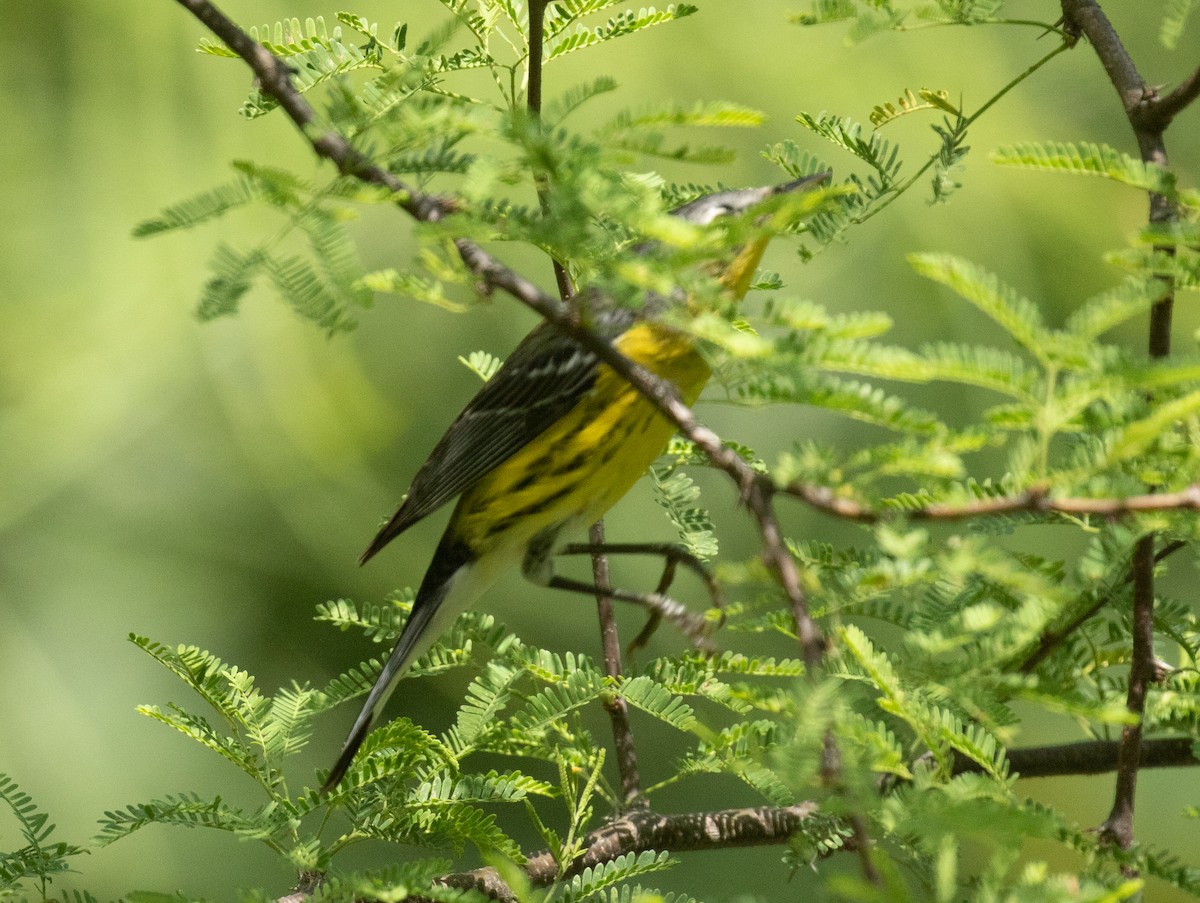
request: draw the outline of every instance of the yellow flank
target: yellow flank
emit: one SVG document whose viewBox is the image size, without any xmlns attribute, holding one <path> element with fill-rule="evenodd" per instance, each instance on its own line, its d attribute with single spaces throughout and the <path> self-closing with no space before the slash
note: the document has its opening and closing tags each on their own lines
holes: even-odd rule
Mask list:
<svg viewBox="0 0 1200 903">
<path fill-rule="evenodd" d="M 518 452 L 487 474 L 461 496 L 447 530 L 480 557 L 498 546 L 524 548 L 526 543 L 544 530 L 572 523 L 586 525 L 598 519 L 631 488 L 664 448 L 676 428 L 645 398 L 606 365 L 600 364 L 595 384 L 573 409 Z M 632 360 L 675 384 L 687 405 L 695 402 L 711 372 L 686 335 L 663 324 L 639 321 L 614 341 L 615 347 Z"/>
</svg>

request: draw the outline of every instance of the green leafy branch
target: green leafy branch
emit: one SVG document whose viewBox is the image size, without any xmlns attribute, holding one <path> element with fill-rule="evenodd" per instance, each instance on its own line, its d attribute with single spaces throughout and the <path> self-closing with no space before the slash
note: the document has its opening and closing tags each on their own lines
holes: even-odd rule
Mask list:
<svg viewBox="0 0 1200 903">
<path fill-rule="evenodd" d="M 71 843 L 52 839 L 57 826 L 49 820 L 49 815 L 39 810 L 31 797 L 26 793 L 6 774 L 0 772 L 0 803 L 16 819 L 23 846 L 11 851 L 0 851 L 0 898 L 10 897 L 24 891 L 29 881 L 36 882 L 42 899 L 48 898 L 49 888 L 55 877 L 71 870 L 71 860 L 87 851 L 83 847 Z"/>
</svg>

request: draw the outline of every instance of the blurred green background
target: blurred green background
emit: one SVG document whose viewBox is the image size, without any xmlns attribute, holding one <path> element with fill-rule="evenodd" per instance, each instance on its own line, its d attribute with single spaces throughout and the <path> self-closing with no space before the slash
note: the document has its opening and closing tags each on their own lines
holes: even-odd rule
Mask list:
<svg viewBox="0 0 1200 903">
<path fill-rule="evenodd" d="M 362 315 L 358 331 L 329 341 L 260 288 L 246 298 L 241 316 L 203 325 L 192 313 L 217 238 L 237 243 L 270 223 L 253 212 L 203 230 L 142 242 L 130 238 L 131 228 L 163 207 L 230 177 L 229 160 L 248 159 L 314 174 L 312 157 L 280 116 L 248 123 L 235 114 L 251 82 L 242 65 L 193 53 L 203 29 L 170 0 L 0 3 L 0 111 L 9 131 L 1 145 L 6 215 L 0 230 L 0 403 L 0 767 L 50 811 L 66 839 L 89 838 L 102 811 L 188 788 L 257 803 L 231 768 L 133 710 L 138 703 L 198 702 L 125 639 L 129 631 L 201 646 L 253 672 L 268 691 L 292 680 L 320 682 L 379 650 L 311 622 L 315 604 L 339 597 L 378 602 L 390 588 L 417 583 L 442 524 L 425 523 L 361 571 L 354 558 L 401 496 L 416 467 L 477 380 L 454 357 L 480 348 L 503 356 L 533 320 L 505 297 L 466 316 L 387 297 Z M 910 273 L 902 256 L 912 250 L 947 250 L 975 259 L 1045 305 L 1052 322 L 1119 277 L 1098 255 L 1121 244 L 1144 220 L 1145 199 L 1113 183 L 999 170 L 985 156 L 998 143 L 1041 139 L 1103 141 L 1135 153 L 1114 96 L 1091 49 L 1081 45 L 1020 86 L 972 131 L 964 187 L 949 206 L 931 207 L 917 190 L 802 270 L 786 247 L 776 248 L 765 266 L 782 271 L 794 291 L 836 309 L 885 309 L 896 318 L 899 343 L 993 335 L 964 305 Z M 604 110 L 654 101 L 724 98 L 766 110 L 770 119 L 759 131 L 692 137 L 694 143 L 725 142 L 740 149 L 737 166 L 720 173 L 682 164 L 663 171 L 671 180 L 756 184 L 780 178 L 757 151 L 788 137 L 828 158 L 839 172 L 849 164 L 793 122 L 796 112 L 830 110 L 865 122 L 872 106 L 921 87 L 944 88 L 971 109 L 1055 45 L 1035 29 L 1015 27 L 882 35 L 850 47 L 839 27 L 805 30 L 784 23 L 807 3 L 702 1 L 700 15 L 569 59 L 548 69 L 547 97 L 602 72 L 618 76 L 622 91 Z M 81 874 L 63 881 L 107 898 L 138 887 L 228 898 L 238 886 L 283 891 L 293 877 L 262 849 L 217 834 L 156 828 L 77 861 Z M 491 594 L 487 604 L 536 644 L 594 654 L 598 647 L 590 608 L 530 590 L 515 578 Z M 706 421 L 767 453 L 811 432 L 853 443 L 856 433 L 833 416 L 783 408 L 761 415 L 709 401 L 700 407 Z M 1195 22 L 1174 54 L 1157 43 L 1160 2 L 1107 4 L 1149 83 L 1173 83 L 1195 63 L 1200 42 Z M 706 883 L 678 877 L 680 889 L 791 899 L 776 850 L 690 858 Z M 1138 836 L 1200 855 L 1194 824 L 1177 817 L 1183 802 L 1198 803 L 1194 771 L 1144 775 Z M 367 266 L 405 266 L 413 252 L 400 217 L 372 211 L 357 231 Z M 1105 778 L 1023 785 L 1093 825 L 1107 813 L 1111 781 Z M 610 537 L 645 539 L 670 531 L 642 485 L 610 518 Z M 323 0 L 228 0 L 224 9 L 245 25 L 338 11 Z M 387 25 L 406 15 L 414 35 L 443 20 L 439 3 L 361 1 L 352 10 Z M 346 710 L 324 720 L 294 778 L 298 786 L 332 758 L 354 713 Z M 1200 116 L 1194 108 L 1168 134 L 1182 182 L 1197 183 Z M 715 480 L 711 497 L 729 555 L 751 553 L 729 490 Z M 445 723 L 459 682 L 393 702 L 436 726 Z M 916 161 L 934 146 L 928 118 L 912 117 L 889 128 Z M 796 509 L 790 526 L 803 536 L 846 537 L 848 529 Z M 1180 351 L 1193 351 L 1200 316 L 1185 297 L 1175 331 Z M 1011 14 L 1053 20 L 1058 4 L 1012 3 Z M 1078 737 L 1069 725 L 1049 723 L 1027 742 Z M 0 813 L 0 850 L 18 846 L 14 825 Z M 680 642 L 662 630 L 651 652 L 675 649 Z M 678 793 L 666 801 L 676 807 L 713 804 Z M 732 788 L 725 804 L 752 802 Z"/>
</svg>

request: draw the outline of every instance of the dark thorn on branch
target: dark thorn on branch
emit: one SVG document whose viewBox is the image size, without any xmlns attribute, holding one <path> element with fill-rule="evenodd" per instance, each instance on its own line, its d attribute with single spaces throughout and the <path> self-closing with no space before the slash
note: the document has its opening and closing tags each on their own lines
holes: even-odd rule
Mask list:
<svg viewBox="0 0 1200 903">
<path fill-rule="evenodd" d="M 1158 97 L 1152 109 L 1148 114 L 1153 117 L 1153 125 L 1160 131 L 1165 130 L 1171 123 L 1176 115 L 1200 97 L 1200 67 L 1197 67 L 1178 85 L 1171 91 Z"/>
</svg>

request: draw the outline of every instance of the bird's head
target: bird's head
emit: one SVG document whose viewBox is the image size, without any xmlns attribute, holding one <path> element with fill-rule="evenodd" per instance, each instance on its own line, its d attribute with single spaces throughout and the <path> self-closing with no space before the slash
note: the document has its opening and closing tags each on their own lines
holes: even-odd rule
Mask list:
<svg viewBox="0 0 1200 903">
<path fill-rule="evenodd" d="M 671 210 L 672 215 L 701 226 L 707 226 L 722 218 L 738 219 L 759 211 L 763 215 L 752 217 L 749 239 L 735 245 L 729 254 L 712 264 L 710 272 L 734 297 L 741 298 L 746 294 L 755 271 L 773 234 L 770 229 L 752 228 L 771 214 L 777 206 L 770 203 L 772 199 L 808 191 L 827 182 L 831 175 L 828 171 L 818 173 L 778 185 L 723 191 L 703 196 Z"/>
</svg>

